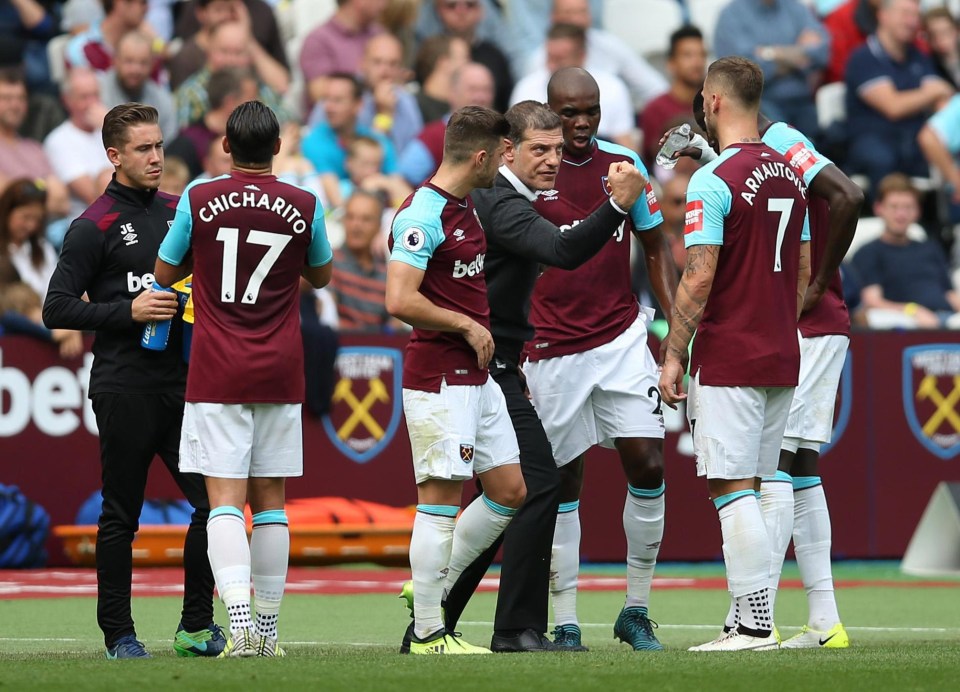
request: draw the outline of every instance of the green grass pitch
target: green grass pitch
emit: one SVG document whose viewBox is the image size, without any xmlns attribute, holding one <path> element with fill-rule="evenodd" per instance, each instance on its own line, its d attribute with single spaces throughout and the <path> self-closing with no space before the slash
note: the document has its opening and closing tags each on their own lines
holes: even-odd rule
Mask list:
<svg viewBox="0 0 960 692">
<path fill-rule="evenodd" d="M 179 614 L 179 599 L 171 597 L 139 598 L 133 604 L 140 637 L 156 657 L 148 661 L 106 662 L 95 620 L 95 598 L 5 600 L 0 603 L 0 690 L 258 690 L 277 692 L 288 690 L 414 691 L 579 690 L 627 691 L 716 690 L 825 691 L 960 690 L 960 586 L 925 587 L 922 581 L 903 579 L 890 564 L 839 566 L 838 580 L 899 580 L 896 586 L 865 585 L 838 590 L 840 610 L 853 642 L 849 650 L 776 651 L 735 654 L 692 654 L 685 648 L 713 638 L 726 611 L 726 592 L 719 589 L 654 589 L 650 615 L 661 624 L 658 633 L 668 650 L 660 653 L 637 653 L 612 638 L 612 624 L 623 602 L 619 592 L 581 592 L 579 612 L 589 653 L 505 655 L 474 657 L 409 657 L 395 653 L 409 618 L 400 601 L 391 595 L 322 596 L 293 594 L 285 599 L 281 619 L 281 637 L 288 654 L 286 659 L 209 660 L 176 658 L 170 645 Z M 469 642 L 488 644 L 495 595 L 480 593 L 465 614 L 460 628 Z M 777 601 L 777 622 L 784 637 L 795 633 L 806 617 L 805 597 L 800 589 L 783 589 Z M 722 576 L 722 566 L 659 566 L 659 577 Z M 621 566 L 591 573 L 622 574 Z M 794 567 L 784 577 L 797 577 Z M 218 609 L 219 622 L 227 621 Z"/>
</svg>

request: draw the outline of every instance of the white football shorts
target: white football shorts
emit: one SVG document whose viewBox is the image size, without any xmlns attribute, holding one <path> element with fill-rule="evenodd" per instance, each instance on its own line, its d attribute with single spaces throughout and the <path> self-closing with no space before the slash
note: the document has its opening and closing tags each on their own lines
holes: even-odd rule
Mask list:
<svg viewBox="0 0 960 692">
<path fill-rule="evenodd" d="M 700 385 L 698 372 L 689 381 L 687 414 L 692 430 L 698 475 L 713 479 L 729 480 L 771 476 L 777 471 L 782 439 L 795 387 L 754 388 Z"/>
<path fill-rule="evenodd" d="M 444 381 L 438 393 L 403 388 L 403 408 L 411 444 L 415 477 L 417 485 L 429 479 L 458 480 L 463 481 L 505 464 L 519 463 L 519 446 L 502 390 L 490 377 L 484 385 L 449 385 Z"/>
<path fill-rule="evenodd" d="M 826 335 L 800 339 L 801 357 L 799 384 L 795 392 L 788 417 L 782 448 L 795 452 L 802 447 L 819 451 L 820 445 L 831 441 L 837 393 L 849 344 L 849 338 L 842 335 Z"/>
<path fill-rule="evenodd" d="M 196 402 L 186 402 L 181 435 L 179 469 L 186 473 L 199 473 L 211 477 L 244 479 L 254 477 L 290 477 L 301 476 L 303 472 L 303 446 L 301 404 L 231 404 Z"/>
<path fill-rule="evenodd" d="M 656 361 L 648 348 L 644 314 L 640 313 L 635 322 L 614 340 L 588 351 L 525 363 L 523 369 L 532 400 L 552 446 L 557 465 L 563 467 L 596 444 L 612 449 L 616 438 L 664 438 L 664 427 Z"/>
</svg>

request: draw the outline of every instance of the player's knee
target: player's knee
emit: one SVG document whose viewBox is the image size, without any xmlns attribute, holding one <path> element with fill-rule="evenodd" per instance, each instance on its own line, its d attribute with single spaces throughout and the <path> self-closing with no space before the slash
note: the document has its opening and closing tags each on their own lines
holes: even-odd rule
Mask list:
<svg viewBox="0 0 960 692">
<path fill-rule="evenodd" d="M 526 498 L 526 486 L 521 476 L 516 482 L 512 482 L 497 489 L 495 496 L 488 494 L 488 497 L 496 503 L 512 509 L 516 509 L 520 507 Z"/>
<path fill-rule="evenodd" d="M 621 456 L 628 482 L 634 487 L 643 488 L 655 488 L 662 484 L 664 471 L 663 453 L 659 441 L 640 439 L 631 441 L 630 449 L 621 449 Z"/>
</svg>

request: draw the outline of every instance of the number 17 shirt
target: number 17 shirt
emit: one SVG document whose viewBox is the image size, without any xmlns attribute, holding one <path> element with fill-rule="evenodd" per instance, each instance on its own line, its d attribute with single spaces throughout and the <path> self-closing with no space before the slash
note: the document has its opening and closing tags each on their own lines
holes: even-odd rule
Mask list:
<svg viewBox="0 0 960 692">
<path fill-rule="evenodd" d="M 719 158 L 695 172 L 688 185 L 684 246 L 713 245 L 721 246 L 714 280 L 695 339 L 691 359 L 691 373 L 700 372 L 700 384 L 713 386 L 792 387 L 798 383 L 800 357 L 797 330 L 797 291 L 800 243 L 810 240 L 806 186 L 782 155 L 765 145 L 744 143 L 725 149 Z"/>
<path fill-rule="evenodd" d="M 194 265 L 192 291 L 195 314 L 186 392 L 187 402 L 244 403 L 299 403 L 304 397 L 303 353 L 299 312 L 299 278 L 305 265 L 317 268 L 333 260 L 325 229 L 323 208 L 315 192 L 279 181 L 273 175 L 254 175 L 234 171 L 229 175 L 190 184 L 181 198 L 173 223 L 159 250 L 159 259 L 178 266 L 192 249 Z"/>
</svg>

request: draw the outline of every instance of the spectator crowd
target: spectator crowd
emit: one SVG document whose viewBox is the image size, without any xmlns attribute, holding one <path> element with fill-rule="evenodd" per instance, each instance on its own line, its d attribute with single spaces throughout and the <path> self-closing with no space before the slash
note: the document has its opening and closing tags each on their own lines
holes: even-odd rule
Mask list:
<svg viewBox="0 0 960 692">
<path fill-rule="evenodd" d="M 695 126 L 691 106 L 711 58 L 737 54 L 756 60 L 765 74 L 763 113 L 798 128 L 864 189 L 870 202 L 843 271 L 848 302 L 857 323 L 874 328 L 960 327 L 960 243 L 954 243 L 954 228 L 960 228 L 960 0 L 677 0 L 674 13 L 645 11 L 643 2 L 610 4 L 597 0 L 10 0 L 0 0 L 0 331 L 31 334 L 55 342 L 65 358 L 80 352 L 79 334 L 45 331 L 38 312 L 66 227 L 102 192 L 112 172 L 101 142 L 100 124 L 109 107 L 136 100 L 158 108 L 167 151 L 162 190 L 178 195 L 192 179 L 222 176 L 231 165 L 220 144 L 229 114 L 242 102 L 257 98 L 275 110 L 283 126 L 283 145 L 274 167 L 279 178 L 315 190 L 323 200 L 337 263 L 332 284 L 318 293 L 304 288 L 304 313 L 335 330 L 373 332 L 403 329 L 383 308 L 387 228 L 399 204 L 434 173 L 441 157 L 445 124 L 452 112 L 470 104 L 504 109 L 523 99 L 545 100 L 549 76 L 560 67 L 583 66 L 597 79 L 601 96 L 600 136 L 639 152 L 655 180 L 674 257 L 682 267 L 685 185 L 698 164 L 687 158 L 668 171 L 653 164 L 661 134 L 684 121 Z M 643 301 L 651 293 L 639 260 L 633 285 Z M 632 36 L 639 23 L 663 40 L 645 46 Z"/>
</svg>

